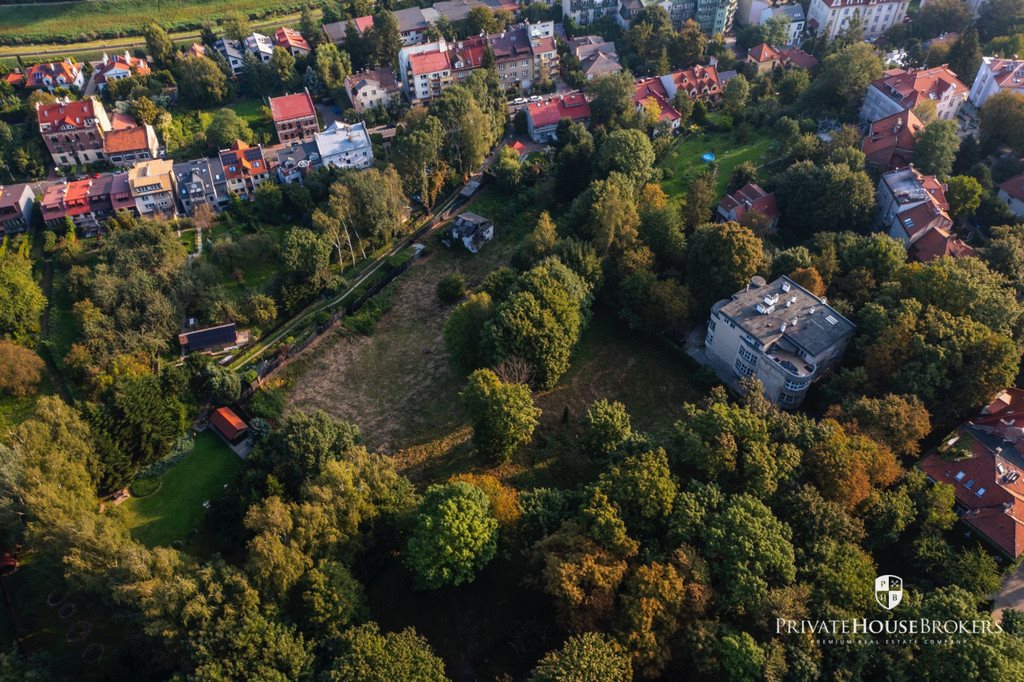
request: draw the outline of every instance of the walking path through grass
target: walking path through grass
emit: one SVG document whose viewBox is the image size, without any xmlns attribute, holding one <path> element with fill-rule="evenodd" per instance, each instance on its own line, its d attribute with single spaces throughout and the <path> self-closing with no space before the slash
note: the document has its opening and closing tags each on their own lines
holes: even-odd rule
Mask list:
<svg viewBox="0 0 1024 682">
<path fill-rule="evenodd" d="M 191 532 L 199 526 L 205 511 L 203 502 L 219 496 L 241 464 L 239 458 L 211 432 L 207 430 L 197 435 L 193 452 L 160 476 L 160 486 L 153 494 L 140 498 L 132 498 L 123 503 L 127 511 L 126 523 L 135 539 L 148 546 L 169 546 L 175 541 L 187 542 Z"/>
</svg>

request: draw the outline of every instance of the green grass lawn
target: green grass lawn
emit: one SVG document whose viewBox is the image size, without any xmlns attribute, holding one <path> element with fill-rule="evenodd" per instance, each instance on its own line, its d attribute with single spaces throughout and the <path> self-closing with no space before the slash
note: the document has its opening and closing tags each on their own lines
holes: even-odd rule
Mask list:
<svg viewBox="0 0 1024 682">
<path fill-rule="evenodd" d="M 717 189 L 723 195 L 733 169 L 743 162 L 750 161 L 760 166 L 772 140 L 768 136 L 759 134 L 743 144 L 737 143 L 734 133 L 730 132 L 705 133 L 701 132 L 689 136 L 674 146 L 663 158 L 660 165 L 671 171 L 672 175 L 662 182 L 662 187 L 668 195 L 677 199 L 685 195 L 691 181 L 700 172 L 707 168 L 707 164 L 700 158 L 704 153 L 709 151 L 715 154 L 719 170 Z"/>
<path fill-rule="evenodd" d="M 86 0 L 79 2 L 37 5 L 0 6 L 0 25 L 5 42 L 71 42 L 88 41 L 103 37 L 114 38 L 129 35 L 138 35 L 148 21 L 156 21 L 169 31 L 197 28 L 203 22 L 213 22 L 236 13 L 257 16 L 298 11 L 303 3 L 278 0 L 250 0 L 243 4 L 229 0 Z"/>
<path fill-rule="evenodd" d="M 134 538 L 148 546 L 169 545 L 176 540 L 187 541 L 191 532 L 198 528 L 204 514 L 203 502 L 221 494 L 224 486 L 240 466 L 240 459 L 210 431 L 205 431 L 196 436 L 194 452 L 160 476 L 160 488 L 150 496 L 125 501 L 126 522 Z"/>
</svg>

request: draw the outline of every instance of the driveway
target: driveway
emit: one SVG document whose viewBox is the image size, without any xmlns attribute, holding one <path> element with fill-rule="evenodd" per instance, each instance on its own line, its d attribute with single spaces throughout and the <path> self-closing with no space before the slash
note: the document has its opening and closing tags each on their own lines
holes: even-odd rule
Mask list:
<svg viewBox="0 0 1024 682">
<path fill-rule="evenodd" d="M 1004 578 L 1002 586 L 998 592 L 993 595 L 993 620 L 1000 622 L 1002 610 L 1010 608 L 1024 611 L 1024 562 Z"/>
</svg>

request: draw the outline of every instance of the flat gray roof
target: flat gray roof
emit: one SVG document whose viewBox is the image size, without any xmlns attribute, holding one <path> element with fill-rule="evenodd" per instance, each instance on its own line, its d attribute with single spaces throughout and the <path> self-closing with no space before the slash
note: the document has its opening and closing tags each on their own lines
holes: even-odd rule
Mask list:
<svg viewBox="0 0 1024 682">
<path fill-rule="evenodd" d="M 784 337 L 815 357 L 855 331 L 855 325 L 816 296 L 789 278 L 785 276 L 759 287 L 750 285 L 747 289 L 734 294 L 731 300 L 718 302 L 713 309 L 729 318 L 747 333 L 756 338 L 764 346 Z"/>
</svg>

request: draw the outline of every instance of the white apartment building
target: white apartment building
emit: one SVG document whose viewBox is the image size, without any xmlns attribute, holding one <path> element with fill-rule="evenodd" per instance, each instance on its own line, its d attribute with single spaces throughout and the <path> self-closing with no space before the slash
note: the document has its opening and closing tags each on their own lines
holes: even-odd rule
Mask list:
<svg viewBox="0 0 1024 682">
<path fill-rule="evenodd" d="M 413 45 L 402 48 L 399 53 L 399 68 L 402 87 L 413 104 L 423 103 L 441 94 L 443 90 L 453 84 L 454 78 L 452 66 L 448 52 L 448 44 L 444 39 L 436 42 L 419 45 Z"/>
<path fill-rule="evenodd" d="M 863 39 L 868 40 L 876 38 L 895 25 L 903 22 L 909 4 L 908 0 L 811 0 L 807 20 L 808 28 L 819 35 L 825 35 L 830 39 L 834 38 L 846 28 L 851 18 L 856 14 L 860 14 L 864 24 Z"/>
<path fill-rule="evenodd" d="M 936 106 L 936 118 L 953 121 L 968 95 L 968 89 L 945 64 L 931 69 L 892 69 L 885 72 L 882 78 L 874 81 L 868 86 L 860 112 L 861 121 L 872 123 L 908 109 L 913 109 L 925 101 L 930 101 Z"/>
<path fill-rule="evenodd" d="M 984 57 L 969 94 L 968 99 L 976 108 L 980 108 L 990 96 L 1001 90 L 1008 90 L 1024 95 L 1024 60 L 1006 59 L 991 57 Z"/>
<path fill-rule="evenodd" d="M 739 379 L 755 376 L 763 385 L 766 397 L 783 408 L 794 408 L 801 403 L 811 385 L 839 365 L 856 325 L 786 275 L 768 284 L 759 275 L 743 290 L 716 303 L 712 308 L 704 346 L 706 359 L 721 372 Z"/>
<path fill-rule="evenodd" d="M 317 133 L 314 138 L 317 150 L 320 156 L 320 163 L 325 167 L 330 167 L 362 169 L 367 168 L 372 164 L 373 158 L 372 146 L 368 132 L 364 122 L 349 125 L 336 120 L 321 133 Z"/>
</svg>

